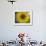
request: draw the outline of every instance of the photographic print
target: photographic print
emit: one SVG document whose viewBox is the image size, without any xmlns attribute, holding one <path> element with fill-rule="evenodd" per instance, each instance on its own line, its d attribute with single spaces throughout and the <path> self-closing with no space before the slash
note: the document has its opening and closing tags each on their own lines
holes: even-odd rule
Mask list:
<svg viewBox="0 0 46 46">
<path fill-rule="evenodd" d="M 15 25 L 32 25 L 32 11 L 16 11 L 15 14 Z"/>
</svg>

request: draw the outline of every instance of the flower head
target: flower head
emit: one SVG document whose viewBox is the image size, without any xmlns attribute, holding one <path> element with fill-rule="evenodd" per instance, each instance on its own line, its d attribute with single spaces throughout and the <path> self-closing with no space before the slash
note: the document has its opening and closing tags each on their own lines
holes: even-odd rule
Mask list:
<svg viewBox="0 0 46 46">
<path fill-rule="evenodd" d="M 15 15 L 15 23 L 30 23 L 30 17 L 29 12 L 16 12 Z"/>
</svg>

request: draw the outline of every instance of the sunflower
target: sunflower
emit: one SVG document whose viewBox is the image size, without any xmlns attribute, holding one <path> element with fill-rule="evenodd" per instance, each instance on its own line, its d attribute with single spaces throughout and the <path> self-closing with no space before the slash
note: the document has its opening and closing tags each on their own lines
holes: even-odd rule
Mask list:
<svg viewBox="0 0 46 46">
<path fill-rule="evenodd" d="M 15 23 L 30 23 L 30 17 L 29 12 L 16 12 L 15 15 Z"/>
</svg>

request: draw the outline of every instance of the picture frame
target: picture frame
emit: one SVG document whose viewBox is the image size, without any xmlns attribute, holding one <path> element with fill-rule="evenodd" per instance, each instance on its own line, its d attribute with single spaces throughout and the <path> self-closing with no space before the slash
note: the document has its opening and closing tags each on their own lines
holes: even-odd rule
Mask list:
<svg viewBox="0 0 46 46">
<path fill-rule="evenodd" d="M 32 10 L 17 10 L 15 11 L 15 21 L 14 22 L 16 26 L 29 26 L 29 25 L 32 26 L 33 23 L 33 11 Z M 19 17 L 19 16 L 22 16 L 21 14 L 25 14 L 26 17 L 27 17 L 25 20 L 24 19 L 21 20 Z M 23 16 L 22 18 L 24 18 L 24 15 Z M 20 15 L 19 15 L 20 14 Z M 27 15 L 28 14 L 28 15 Z M 17 18 L 18 17 L 18 18 Z M 29 21 L 28 20 L 29 20 Z M 20 21 L 20 22 L 19 22 Z M 28 22 L 27 21 L 28 21 Z"/>
</svg>

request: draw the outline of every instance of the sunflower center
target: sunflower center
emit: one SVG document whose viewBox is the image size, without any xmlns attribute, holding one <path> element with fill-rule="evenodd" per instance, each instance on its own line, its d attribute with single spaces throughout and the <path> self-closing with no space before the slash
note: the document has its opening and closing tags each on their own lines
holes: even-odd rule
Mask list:
<svg viewBox="0 0 46 46">
<path fill-rule="evenodd" d="M 21 15 L 21 19 L 25 19 L 26 16 L 23 14 Z"/>
</svg>

